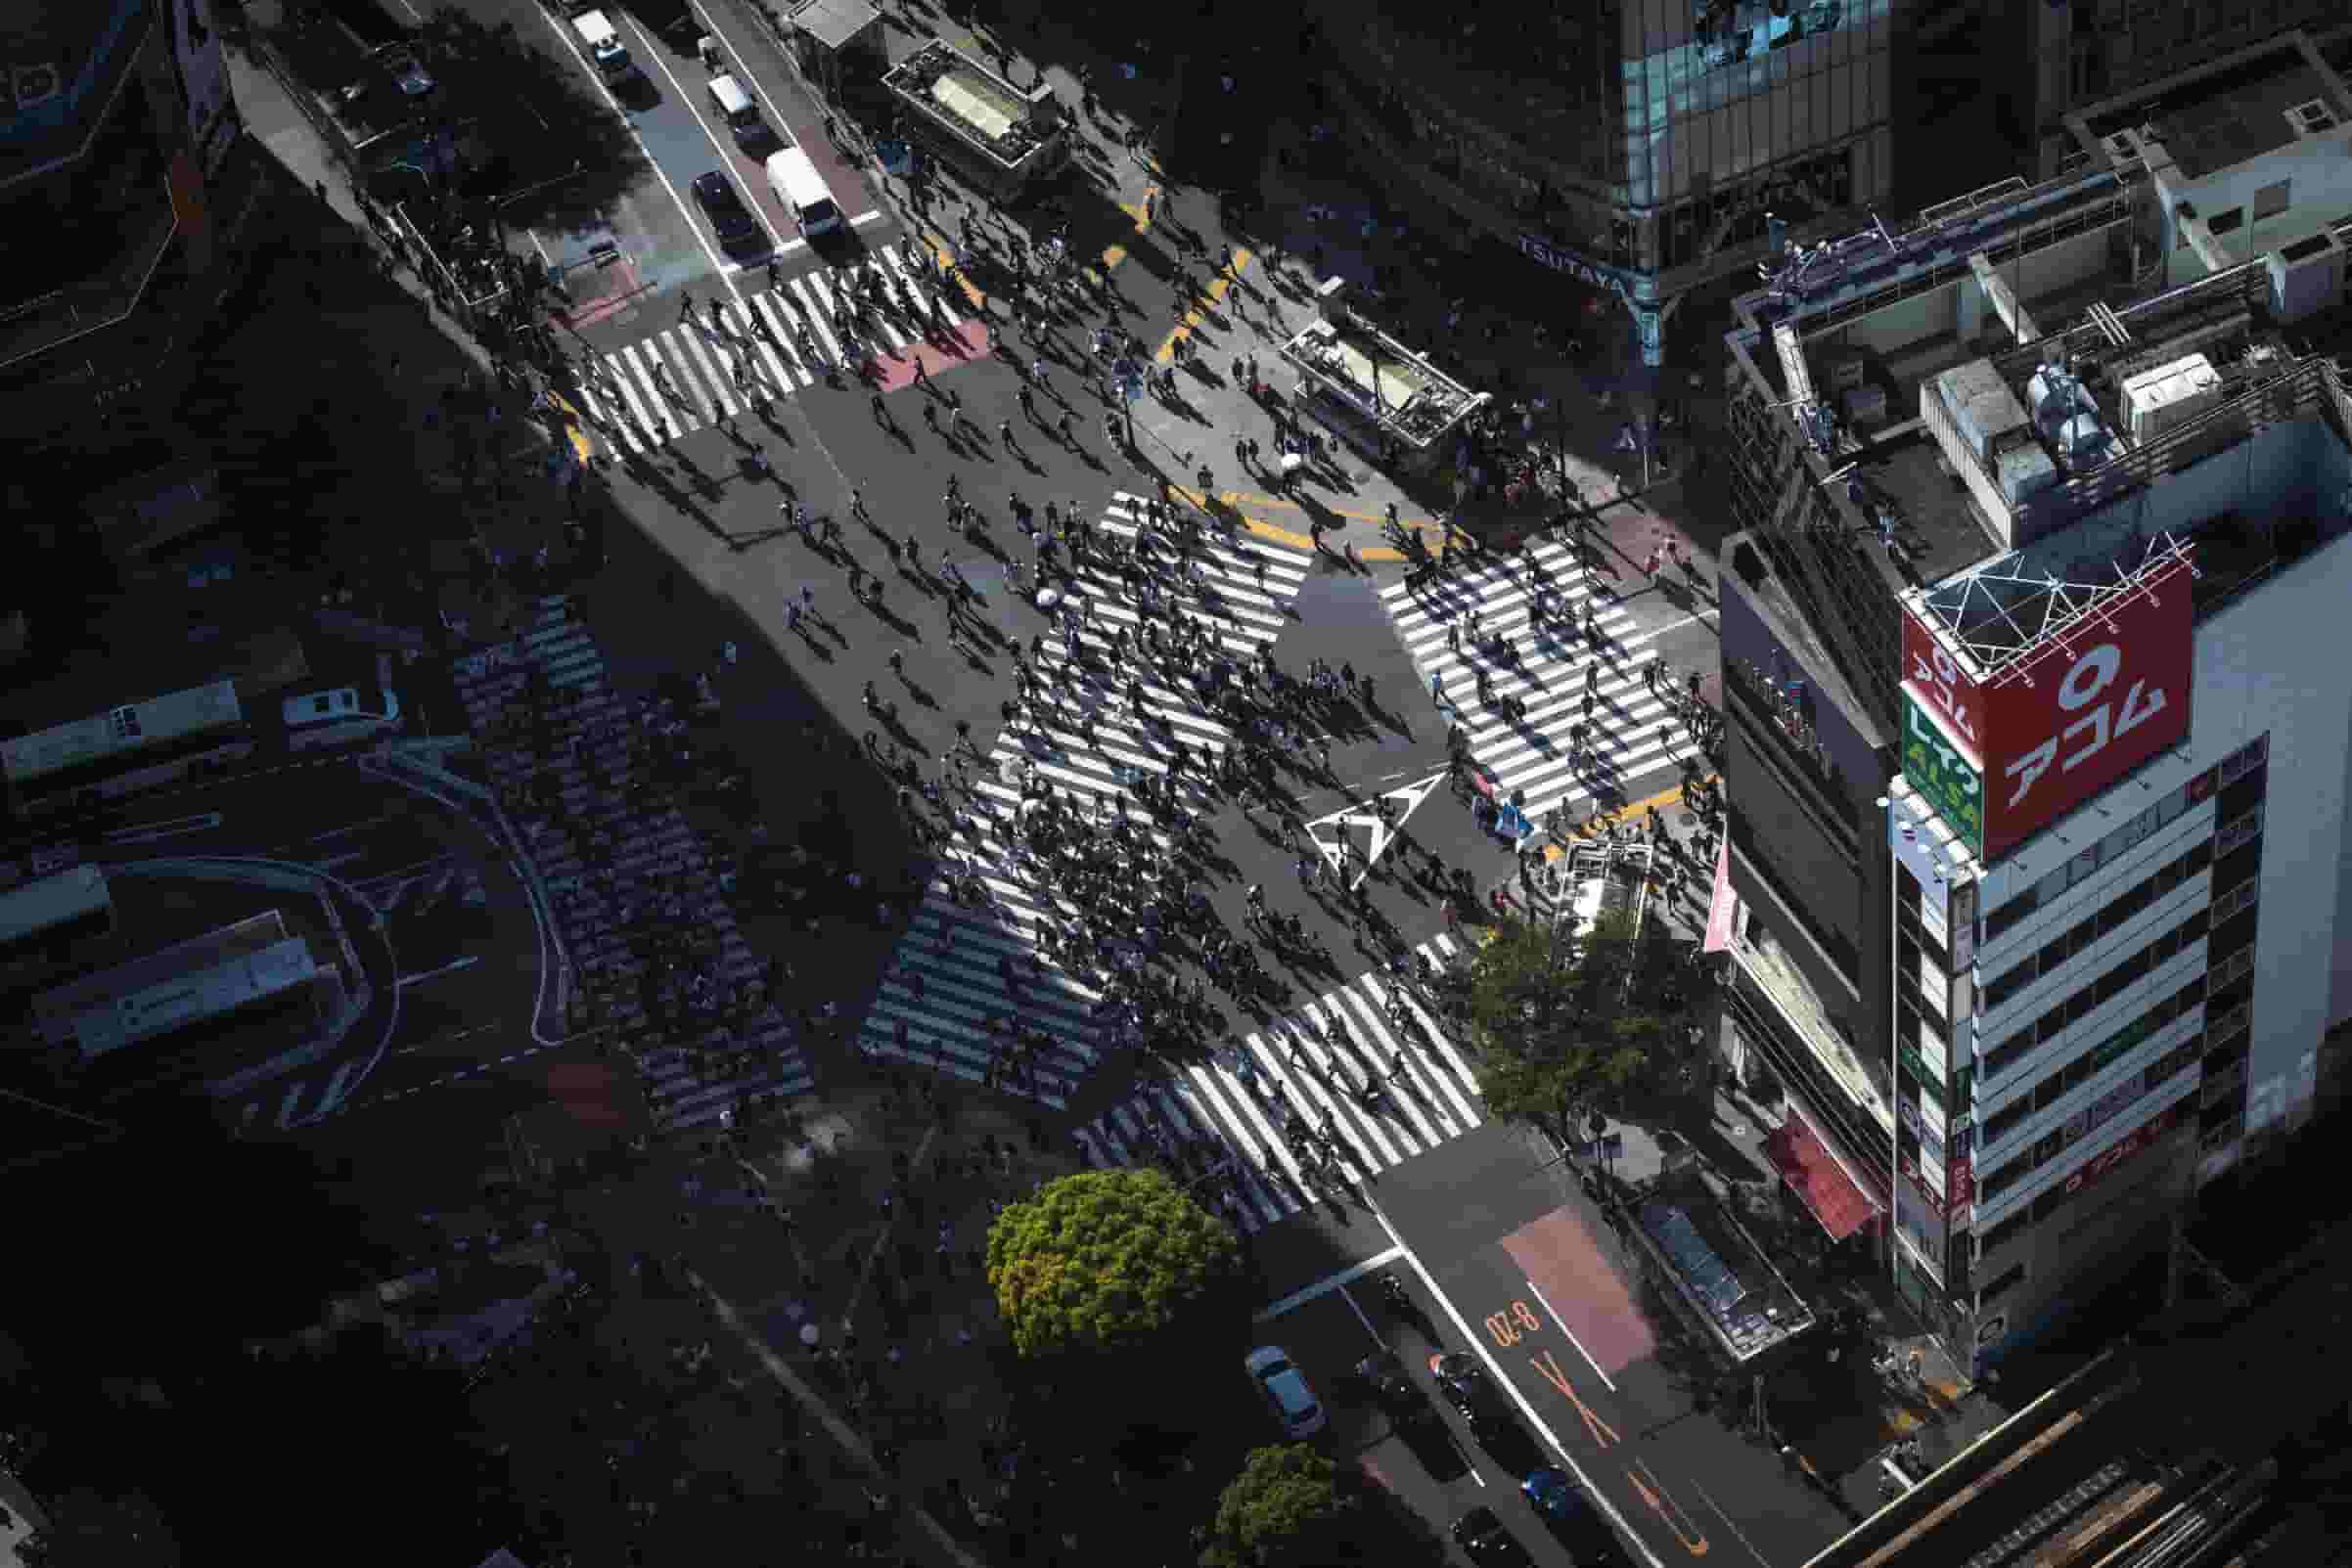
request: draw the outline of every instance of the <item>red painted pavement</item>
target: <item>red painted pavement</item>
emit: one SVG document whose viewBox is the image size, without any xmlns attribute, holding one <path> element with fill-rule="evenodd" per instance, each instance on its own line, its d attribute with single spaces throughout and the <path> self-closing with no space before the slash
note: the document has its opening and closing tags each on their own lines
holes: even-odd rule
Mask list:
<svg viewBox="0 0 2352 1568">
<path fill-rule="evenodd" d="M 1611 1374 L 1653 1354 L 1654 1340 L 1637 1306 L 1574 1211 L 1562 1207 L 1502 1239 L 1501 1244 L 1527 1278 L 1538 1287 L 1574 1339 L 1605 1373 Z"/>
<path fill-rule="evenodd" d="M 897 356 L 877 355 L 871 383 L 880 391 L 890 392 L 910 386 L 919 360 L 927 377 L 931 379 L 992 354 L 992 335 L 988 327 L 978 321 L 967 321 L 941 337 L 918 341 L 898 351 Z"/>
</svg>

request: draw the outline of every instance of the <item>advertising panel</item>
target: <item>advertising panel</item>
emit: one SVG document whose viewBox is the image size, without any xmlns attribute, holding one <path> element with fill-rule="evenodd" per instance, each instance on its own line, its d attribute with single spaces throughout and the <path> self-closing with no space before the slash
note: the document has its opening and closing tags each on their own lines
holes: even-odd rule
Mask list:
<svg viewBox="0 0 2352 1568">
<path fill-rule="evenodd" d="M 1985 856 L 1996 860 L 2185 737 L 2190 725 L 2194 628 L 2190 567 L 2177 558 L 2148 569 L 2132 592 L 2121 594 L 1981 694 L 1985 731 Z"/>
<path fill-rule="evenodd" d="M 1975 927 L 1979 903 L 1979 886 L 1971 878 L 1951 888 L 1948 940 L 1954 973 L 1965 975 L 1974 966 Z"/>
<path fill-rule="evenodd" d="M 1953 829 L 1973 855 L 1984 854 L 1983 798 L 1984 770 L 1942 726 L 1908 684 L 1903 693 L 1904 722 L 1901 766 L 1905 778 Z"/>
<path fill-rule="evenodd" d="M 1938 642 L 1921 617 L 1907 606 L 1903 616 L 1902 686 L 1935 713 L 1969 752 L 1984 754 L 1984 697 L 1981 690 Z"/>
<path fill-rule="evenodd" d="M 1955 1212 L 1965 1209 L 1972 1203 L 1973 1191 L 1972 1158 L 1964 1156 L 1953 1159 L 1948 1168 L 1948 1194 L 1950 1209 Z"/>
<path fill-rule="evenodd" d="M 191 144 L 204 152 L 206 174 L 215 173 L 219 153 L 226 151 L 226 139 L 214 136 L 221 115 L 227 112 L 231 100 L 221 39 L 209 16 L 210 0 L 170 0 L 173 35 L 172 44 L 186 104 L 187 126 Z"/>
</svg>

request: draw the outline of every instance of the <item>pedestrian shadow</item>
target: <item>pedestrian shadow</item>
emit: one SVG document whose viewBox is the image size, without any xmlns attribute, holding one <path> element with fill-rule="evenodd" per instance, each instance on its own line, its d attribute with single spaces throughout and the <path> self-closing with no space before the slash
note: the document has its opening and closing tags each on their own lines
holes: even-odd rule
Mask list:
<svg viewBox="0 0 2352 1568">
<path fill-rule="evenodd" d="M 740 553 L 788 535 L 792 530 L 781 527 L 769 527 L 733 536 L 728 541 Z"/>
</svg>

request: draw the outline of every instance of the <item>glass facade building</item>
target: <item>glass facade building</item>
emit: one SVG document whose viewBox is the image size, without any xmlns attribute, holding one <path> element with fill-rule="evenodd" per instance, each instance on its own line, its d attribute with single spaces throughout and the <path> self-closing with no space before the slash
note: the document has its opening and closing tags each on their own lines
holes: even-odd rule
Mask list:
<svg viewBox="0 0 2352 1568">
<path fill-rule="evenodd" d="M 1646 355 L 1655 364 L 1662 317 L 1686 291 L 1746 269 L 1787 238 L 1853 228 L 1890 187 L 1892 57 L 1901 0 L 1600 0 L 1542 12 L 1442 12 L 1371 16 L 1332 7 L 1323 29 L 1334 125 L 1454 220 L 1513 245 L 1537 265 L 1577 276 L 1616 296 L 1632 311 Z"/>
</svg>

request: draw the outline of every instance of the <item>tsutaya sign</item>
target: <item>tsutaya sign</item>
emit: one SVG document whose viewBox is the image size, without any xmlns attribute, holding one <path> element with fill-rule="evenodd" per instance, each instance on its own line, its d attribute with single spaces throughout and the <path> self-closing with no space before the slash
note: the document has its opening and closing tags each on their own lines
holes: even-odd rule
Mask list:
<svg viewBox="0 0 2352 1568">
<path fill-rule="evenodd" d="M 2189 729 L 2194 635 L 2191 569 L 2184 553 L 2148 564 L 2128 584 L 1987 678 L 1974 673 L 1910 605 L 1905 607 L 1902 687 L 1905 696 L 1904 774 L 1965 837 L 1970 830 L 1970 796 L 1981 814 L 1981 842 L 1970 842 L 1985 863 L 1994 863 L 2181 739 Z"/>
</svg>

